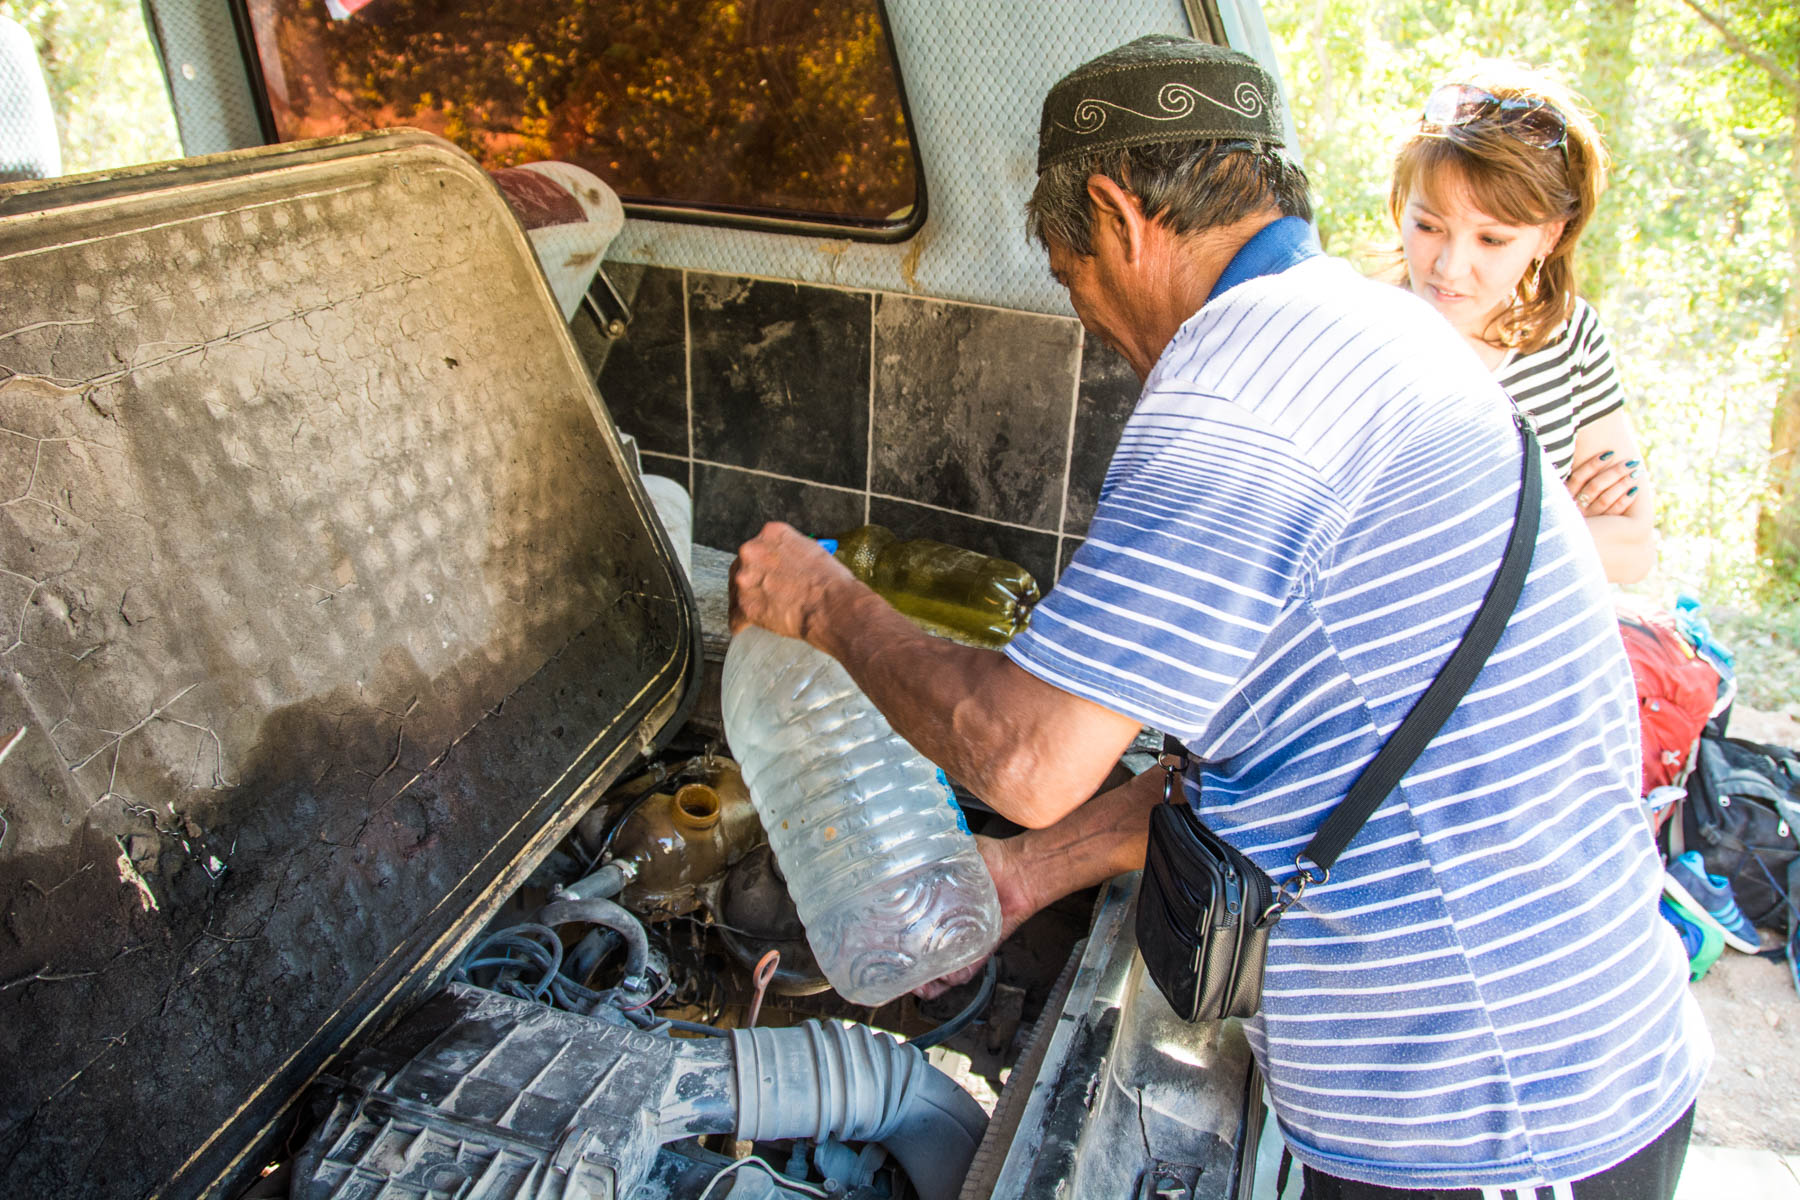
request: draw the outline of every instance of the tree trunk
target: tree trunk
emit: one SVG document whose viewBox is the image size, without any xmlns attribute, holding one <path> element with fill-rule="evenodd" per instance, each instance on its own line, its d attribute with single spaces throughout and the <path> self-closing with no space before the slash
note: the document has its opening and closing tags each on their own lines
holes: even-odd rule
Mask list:
<svg viewBox="0 0 1800 1200">
<path fill-rule="evenodd" d="M 1788 584 L 1800 583 L 1800 92 L 1790 93 L 1791 136 L 1785 200 L 1789 213 L 1789 282 L 1783 310 L 1784 371 L 1771 425 L 1768 493 L 1759 516 L 1757 535 L 1758 552 L 1771 562 L 1773 577 Z"/>
<path fill-rule="evenodd" d="M 1616 165 L 1629 162 L 1631 98 L 1631 78 L 1635 61 L 1632 46 L 1638 0 L 1597 0 L 1584 41 L 1584 61 L 1580 81 L 1582 91 L 1595 112 L 1600 129 Z M 1582 237 L 1579 259 L 1581 291 L 1598 304 L 1618 279 L 1621 248 L 1621 215 L 1627 207 L 1616 199 L 1609 204 L 1604 198 Z"/>
</svg>

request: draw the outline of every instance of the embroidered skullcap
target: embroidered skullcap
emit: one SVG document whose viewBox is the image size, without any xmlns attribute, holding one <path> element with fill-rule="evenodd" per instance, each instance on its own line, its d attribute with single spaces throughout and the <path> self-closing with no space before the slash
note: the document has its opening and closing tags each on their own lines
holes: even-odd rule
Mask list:
<svg viewBox="0 0 1800 1200">
<path fill-rule="evenodd" d="M 1280 97 L 1273 78 L 1250 57 L 1236 51 L 1182 37 L 1151 34 L 1076 68 L 1049 91 L 1042 108 L 1037 169 L 1039 173 L 1055 163 L 1090 152 L 1165 142 L 1204 140 L 1243 140 L 1274 146 L 1283 145 Z"/>
</svg>

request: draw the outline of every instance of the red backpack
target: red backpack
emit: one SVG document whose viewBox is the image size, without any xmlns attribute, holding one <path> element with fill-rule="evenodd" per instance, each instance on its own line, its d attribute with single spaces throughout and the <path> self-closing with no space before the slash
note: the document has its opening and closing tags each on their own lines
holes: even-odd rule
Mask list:
<svg viewBox="0 0 1800 1200">
<path fill-rule="evenodd" d="M 1717 702 L 1720 676 L 1714 667 L 1698 654 L 1667 612 L 1629 596 L 1615 597 L 1615 609 L 1638 696 L 1643 758 L 1643 790 L 1646 795 L 1655 787 L 1681 782 L 1689 771 L 1693 749 Z"/>
</svg>

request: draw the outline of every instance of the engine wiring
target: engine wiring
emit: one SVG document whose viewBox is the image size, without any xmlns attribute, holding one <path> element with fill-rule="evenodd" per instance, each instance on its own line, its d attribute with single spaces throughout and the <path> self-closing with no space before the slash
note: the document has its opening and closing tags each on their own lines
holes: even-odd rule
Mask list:
<svg viewBox="0 0 1800 1200">
<path fill-rule="evenodd" d="M 718 1024 L 730 1000 L 724 977 L 702 943 L 707 933 L 731 928 L 708 916 L 705 920 L 690 913 L 670 913 L 673 920 L 660 924 L 661 959 L 649 991 L 589 987 L 588 980 L 610 952 L 582 944 L 566 949 L 556 930 L 538 918 L 488 932 L 474 941 L 450 973 L 455 980 L 577 1014 L 629 1024 L 646 1031 L 716 1037 L 729 1037 L 729 1029 Z M 920 1051 L 942 1044 L 982 1018 L 996 991 L 997 960 L 988 959 L 975 994 L 964 1008 L 936 1027 L 907 1040 Z M 617 832 L 653 793 L 652 788 L 676 783 L 686 772 L 657 769 L 649 786 L 624 802 L 590 855 L 577 848 L 576 859 L 587 858 L 583 876 L 605 861 Z M 758 984 L 748 1024 L 753 1025 L 777 955 L 771 950 L 758 964 Z M 701 1020 L 683 1020 L 656 1012 L 660 1008 L 697 1012 Z"/>
<path fill-rule="evenodd" d="M 554 931 L 545 926 L 527 922 L 506 927 L 477 939 L 453 972 L 453 978 L 508 995 L 541 1003 L 550 1003 L 549 997 L 560 973 L 563 957 L 562 943 Z M 540 976 L 528 981 L 524 972 L 535 967 Z M 484 970 L 494 972 L 485 982 L 476 975 Z"/>
<path fill-rule="evenodd" d="M 708 1200 L 722 1180 L 737 1171 L 752 1165 L 759 1167 L 769 1175 L 779 1187 L 796 1191 L 825 1200 L 831 1195 L 828 1191 L 811 1184 L 795 1180 L 779 1171 L 766 1161 L 754 1154 L 732 1161 L 711 1178 L 696 1200 Z"/>
<path fill-rule="evenodd" d="M 696 976 L 672 971 L 648 998 L 614 988 L 596 991 L 562 973 L 565 951 L 554 929 L 539 923 L 525 922 L 494 931 L 476 940 L 451 973 L 454 980 L 583 1015 L 593 1015 L 605 1005 L 633 1024 L 650 1031 L 672 1030 L 707 1036 L 726 1036 L 729 1031 L 709 1022 L 684 1021 L 655 1014 L 657 1003 L 677 998 Z M 998 963 L 991 957 L 983 970 L 976 994 L 963 1009 L 936 1027 L 907 1040 L 921 1051 L 946 1042 L 980 1018 L 994 996 Z"/>
<path fill-rule="evenodd" d="M 613 988 L 597 992 L 563 974 L 563 948 L 554 930 L 542 924 L 526 922 L 492 932 L 476 940 L 452 972 L 452 979 L 583 1015 L 594 1015 L 601 1006 L 610 1006 L 641 1027 L 648 1027 L 656 1022 L 645 1009 L 670 986 L 666 980 L 650 1000 L 639 1003 L 636 996 Z"/>
<path fill-rule="evenodd" d="M 615 951 L 629 940 L 613 924 L 596 924 L 582 940 L 565 943 L 561 934 L 586 916 L 549 912 L 554 902 L 520 923 L 492 930 L 474 939 L 454 967 L 450 978 L 512 997 L 663 1036 L 674 1034 L 725 1039 L 736 1037 L 734 1029 L 716 1024 L 733 1002 L 726 957 L 713 939 L 727 928 L 713 913 L 630 911 L 654 943 L 653 967 L 630 987 L 601 985 L 618 976 Z M 721 1200 L 732 1188 L 732 1178 L 753 1167 L 763 1172 L 781 1194 L 827 1200 L 843 1188 L 829 1180 L 823 1186 L 807 1181 L 804 1167 L 796 1179 L 754 1153 L 727 1163 L 709 1178 L 695 1200 Z M 947 1021 L 909 1040 L 920 1052 L 949 1040 L 981 1019 L 996 992 L 997 959 L 988 959 L 972 1000 Z M 581 879 L 608 861 L 617 834 L 653 795 L 649 789 L 622 802 L 591 853 L 577 841 L 571 866 L 587 858 Z M 743 1028 L 754 1027 L 781 956 L 771 948 L 762 955 L 753 973 L 754 992 Z M 656 782 L 667 787 L 681 772 L 659 774 Z M 699 1021 L 675 1019 L 673 1011 L 702 1016 Z"/>
</svg>

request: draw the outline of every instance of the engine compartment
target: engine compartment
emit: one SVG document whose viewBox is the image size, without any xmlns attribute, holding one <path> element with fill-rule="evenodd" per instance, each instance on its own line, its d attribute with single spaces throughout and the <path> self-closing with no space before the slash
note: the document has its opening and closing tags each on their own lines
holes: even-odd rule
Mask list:
<svg viewBox="0 0 1800 1200">
<path fill-rule="evenodd" d="M 1045 1010 L 1086 930 L 1093 892 L 1040 913 L 972 979 L 929 1001 L 909 995 L 874 1010 L 841 1000 L 819 972 L 736 765 L 701 727 L 685 734 L 597 802 L 460 955 L 443 988 L 316 1089 L 307 1107 L 306 1147 L 245 1195 L 317 1200 L 395 1195 L 502 1197 L 550 1195 L 641 1200 L 807 1196 L 884 1200 L 958 1197 L 997 1101 Z M 1011 827 L 970 799 L 968 807 L 983 831 L 1003 835 Z"/>
</svg>

